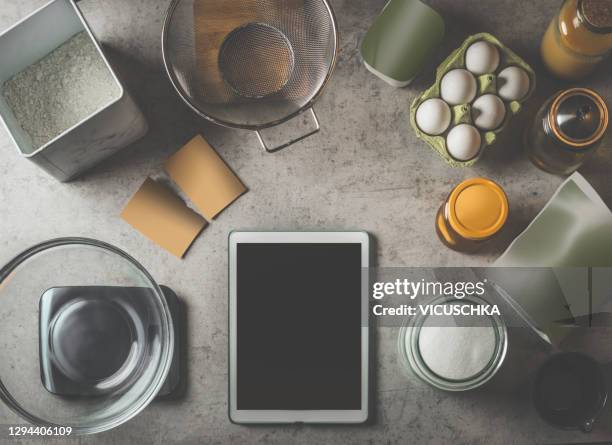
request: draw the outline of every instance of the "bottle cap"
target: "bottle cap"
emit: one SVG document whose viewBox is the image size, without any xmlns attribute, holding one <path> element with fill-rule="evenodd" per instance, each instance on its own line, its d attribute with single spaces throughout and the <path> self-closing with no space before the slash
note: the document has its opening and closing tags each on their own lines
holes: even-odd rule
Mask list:
<svg viewBox="0 0 612 445">
<path fill-rule="evenodd" d="M 495 234 L 502 228 L 506 221 L 509 207 L 507 198 L 502 188 L 494 181 L 484 178 L 472 178 L 462 182 L 454 188 L 448 200 L 447 217 L 451 228 L 462 237 L 470 239 L 485 239 Z"/>
<path fill-rule="evenodd" d="M 589 146 L 602 138 L 608 126 L 608 109 L 602 97 L 592 90 L 585 88 L 570 88 L 558 94 L 551 104 L 548 119 L 553 133 L 561 142 L 575 148 L 581 148 Z"/>
<path fill-rule="evenodd" d="M 612 33 L 612 2 L 601 0 L 579 0 L 579 2 L 577 10 L 578 16 L 589 29 L 595 33 L 606 34 Z"/>
</svg>

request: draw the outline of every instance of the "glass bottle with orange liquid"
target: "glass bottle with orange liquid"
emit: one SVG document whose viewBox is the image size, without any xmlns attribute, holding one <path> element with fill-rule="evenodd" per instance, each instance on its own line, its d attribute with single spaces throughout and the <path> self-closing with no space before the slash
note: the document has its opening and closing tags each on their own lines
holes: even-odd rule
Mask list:
<svg viewBox="0 0 612 445">
<path fill-rule="evenodd" d="M 572 80 L 579 79 L 589 74 L 612 50 L 612 1 L 606 0 L 565 0 L 560 10 L 550 24 L 543 38 L 541 46 L 541 55 L 545 64 L 552 73 L 561 79 Z"/>
</svg>

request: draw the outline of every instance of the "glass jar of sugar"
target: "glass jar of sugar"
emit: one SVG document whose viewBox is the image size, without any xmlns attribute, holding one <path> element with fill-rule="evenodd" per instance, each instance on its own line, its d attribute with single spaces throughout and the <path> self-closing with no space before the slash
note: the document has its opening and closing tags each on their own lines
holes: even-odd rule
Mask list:
<svg viewBox="0 0 612 445">
<path fill-rule="evenodd" d="M 509 207 L 507 198 L 502 188 L 494 181 L 484 178 L 472 178 L 462 182 L 453 189 L 447 199 L 440 208 L 436 217 L 436 231 L 441 241 L 448 247 L 455 250 L 466 252 L 472 252 L 476 250 L 486 241 L 494 237 L 503 227 L 507 219 Z"/>
<path fill-rule="evenodd" d="M 417 375 L 420 379 L 437 388 L 448 391 L 463 391 L 477 388 L 491 379 L 502 366 L 507 350 L 507 328 L 501 317 L 484 308 L 491 308 L 488 302 L 474 295 L 460 299 L 445 296 L 434 298 L 426 307 L 433 308 L 430 314 L 417 313 L 400 331 L 398 345 L 400 360 L 406 369 Z"/>
</svg>

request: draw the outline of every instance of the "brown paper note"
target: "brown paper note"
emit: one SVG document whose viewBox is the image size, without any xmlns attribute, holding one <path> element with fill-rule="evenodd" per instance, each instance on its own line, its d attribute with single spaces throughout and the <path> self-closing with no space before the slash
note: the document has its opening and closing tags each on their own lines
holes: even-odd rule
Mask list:
<svg viewBox="0 0 612 445">
<path fill-rule="evenodd" d="M 130 200 L 121 215 L 123 219 L 144 235 L 169 252 L 181 258 L 198 235 L 207 224 L 203 218 L 186 206 L 184 202 L 165 187 L 148 177 L 140 188 Z"/>
<path fill-rule="evenodd" d="M 210 221 L 240 196 L 248 190 L 219 156 L 213 148 L 206 142 L 202 136 L 198 135 L 165 162 L 164 168 L 171 178 L 193 202 L 200 212 Z"/>
</svg>

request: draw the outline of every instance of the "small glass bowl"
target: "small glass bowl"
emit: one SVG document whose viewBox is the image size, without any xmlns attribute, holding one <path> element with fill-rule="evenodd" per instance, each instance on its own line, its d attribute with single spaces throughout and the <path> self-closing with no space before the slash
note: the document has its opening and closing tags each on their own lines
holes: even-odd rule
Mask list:
<svg viewBox="0 0 612 445">
<path fill-rule="evenodd" d="M 425 382 L 439 389 L 447 391 L 466 391 L 483 385 L 495 375 L 502 365 L 506 355 L 508 345 L 507 328 L 500 316 L 487 314 L 495 331 L 495 348 L 489 363 L 478 373 L 469 378 L 461 380 L 448 379 L 437 374 L 428 367 L 420 353 L 419 340 L 421 329 L 425 321 L 431 315 L 424 315 L 420 312 L 413 317 L 409 318 L 407 322 L 400 330 L 398 341 L 398 352 L 401 361 L 406 370 L 411 371 Z M 457 303 L 477 305 L 489 305 L 487 301 L 475 296 L 469 296 L 459 300 L 453 297 L 442 296 L 432 300 L 429 304 L 433 306 L 451 303 Z"/>
</svg>

